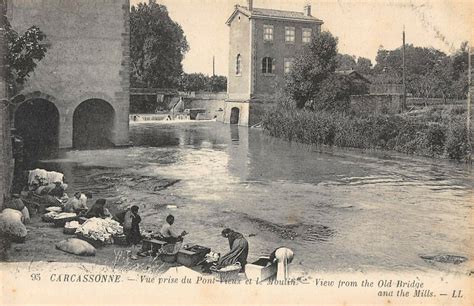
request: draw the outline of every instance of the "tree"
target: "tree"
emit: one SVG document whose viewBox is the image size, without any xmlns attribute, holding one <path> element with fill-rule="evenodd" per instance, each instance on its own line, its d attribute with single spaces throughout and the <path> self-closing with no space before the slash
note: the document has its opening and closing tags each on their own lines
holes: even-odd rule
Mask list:
<svg viewBox="0 0 474 306">
<path fill-rule="evenodd" d="M 354 70 L 362 74 L 367 75 L 371 73 L 372 68 L 372 64 L 371 60 L 367 58 L 359 57 L 358 58 L 354 55 L 342 54 L 338 54 L 336 58 L 337 70 Z"/>
<path fill-rule="evenodd" d="M 453 56 L 453 64 L 454 76 L 456 80 L 460 78 L 463 73 L 468 70 L 468 42 L 464 41 L 461 45 L 460 47 Z"/>
<path fill-rule="evenodd" d="M 415 96 L 427 98 L 463 98 L 467 92 L 467 43 L 463 43 L 458 51 L 454 55 L 449 56 L 438 50 L 431 48 L 415 47 L 409 44 L 406 48 L 406 64 L 407 92 Z M 402 50 L 399 48 L 395 50 L 389 50 L 379 49 L 376 59 L 377 63 L 373 70 L 375 74 L 375 82 L 380 83 L 396 83 L 400 84 L 402 81 Z"/>
<path fill-rule="evenodd" d="M 322 32 L 321 34 L 313 37 L 312 41 L 309 45 L 305 46 L 295 59 L 292 71 L 288 75 L 286 79 L 285 91 L 295 102 L 297 107 L 301 108 L 318 93 L 320 85 L 324 80 L 328 78 L 330 74 L 334 72 L 336 68 L 337 44 L 338 39 L 328 32 Z"/>
<path fill-rule="evenodd" d="M 201 73 L 194 73 L 188 74 L 184 73 L 180 78 L 179 87 L 180 90 L 188 92 L 197 91 L 202 91 L 215 92 L 226 91 L 227 87 L 227 78 L 224 76 L 212 76 L 210 77 Z"/>
<path fill-rule="evenodd" d="M 189 74 L 185 73 L 180 77 L 179 88 L 180 90 L 188 92 L 205 90 L 204 89 L 206 86 L 207 81 L 205 75 L 201 73 L 193 73 Z"/>
<path fill-rule="evenodd" d="M 468 87 L 468 41 L 464 41 L 452 57 L 453 82 L 452 83 L 452 93 L 453 97 L 459 99 L 463 99 L 467 97 Z"/>
<path fill-rule="evenodd" d="M 161 88 L 172 87 L 176 87 L 183 72 L 182 63 L 185 54 L 189 49 L 186 38 L 180 25 L 172 20 L 168 14 L 167 8 L 163 5 L 157 4 L 154 0 L 147 3 L 140 3 L 136 6 L 132 6 L 130 17 L 130 30 L 131 34 L 130 45 L 131 69 L 131 87 L 157 87 Z"/>
<path fill-rule="evenodd" d="M 341 112 L 346 111 L 349 107 L 352 84 L 350 77 L 343 75 L 339 75 L 332 73 L 325 79 L 320 84 L 318 93 L 310 100 L 306 102 L 305 107 L 314 110 L 337 111 Z"/>
<path fill-rule="evenodd" d="M 372 64 L 371 60 L 367 58 L 360 57 L 357 59 L 357 63 L 354 69 L 355 70 L 360 73 L 366 75 L 368 75 L 372 73 Z"/>
<path fill-rule="evenodd" d="M 227 90 L 227 78 L 224 76 L 219 76 L 215 75 L 211 77 L 210 77 L 208 82 L 207 89 L 208 91 L 213 92 L 222 92 Z"/>
<path fill-rule="evenodd" d="M 416 47 L 410 44 L 406 46 L 405 59 L 407 75 L 424 75 L 433 69 L 435 64 L 447 57 L 446 54 L 433 48 Z M 379 49 L 376 58 L 376 63 L 374 70 L 378 73 L 383 71 L 390 72 L 392 75 L 397 76 L 401 81 L 402 75 L 402 52 L 403 52 L 401 47 L 394 50 L 389 50 Z"/>
<path fill-rule="evenodd" d="M 8 93 L 11 98 L 19 91 L 31 72 L 33 72 L 36 67 L 38 62 L 43 59 L 47 51 L 46 46 L 41 42 L 47 37 L 36 25 L 29 28 L 21 35 L 16 32 L 11 26 L 9 22 L 5 18 L 6 22 L 5 28 L 6 32 L 5 34 L 7 42 L 8 50 L 6 57 L 7 67 L 7 73 Z"/>
<path fill-rule="evenodd" d="M 356 66 L 356 57 L 352 55 L 353 56 L 346 54 L 342 54 L 338 53 L 336 57 L 337 68 L 335 69 L 340 70 L 353 70 Z"/>
</svg>

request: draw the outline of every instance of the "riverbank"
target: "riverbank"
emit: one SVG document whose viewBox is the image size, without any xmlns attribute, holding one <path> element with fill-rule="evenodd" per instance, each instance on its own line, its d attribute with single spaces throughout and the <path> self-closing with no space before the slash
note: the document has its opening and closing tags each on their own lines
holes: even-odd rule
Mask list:
<svg viewBox="0 0 474 306">
<path fill-rule="evenodd" d="M 442 109 L 431 108 L 422 112 L 400 115 L 379 115 L 361 116 L 330 112 L 316 112 L 304 110 L 296 110 L 274 109 L 265 113 L 262 126 L 269 135 L 287 140 L 310 144 L 366 149 L 390 150 L 403 153 L 421 156 L 456 160 L 461 161 L 466 160 L 469 153 L 465 114 L 463 110 L 458 108 Z"/>
<path fill-rule="evenodd" d="M 63 229 L 54 227 L 52 223 L 48 223 L 42 222 L 39 214 L 32 217 L 30 224 L 26 225 L 28 232 L 27 240 L 23 243 L 11 243 L 4 255 L 3 261 L 8 262 L 28 262 L 45 261 L 49 263 L 58 262 L 80 263 L 102 265 L 112 268 L 123 270 L 146 271 L 156 273 L 162 273 L 171 267 L 176 265 L 162 262 L 149 257 L 140 257 L 139 260 L 131 260 L 128 253 L 130 247 L 115 245 L 106 245 L 96 249 L 96 256 L 80 256 L 67 253 L 55 248 L 56 244 L 63 240 L 74 237 L 74 235 L 67 235 L 63 233 Z"/>
<path fill-rule="evenodd" d="M 334 147 L 319 151 L 309 146 L 289 142 L 265 135 L 259 130 L 210 122 L 171 123 L 150 123 L 131 126 L 131 137 L 135 145 L 127 148 L 73 151 L 64 152 L 56 159 L 42 161 L 39 167 L 64 173 L 69 185 L 67 192 L 72 195 L 75 191 L 92 191 L 94 199 L 106 197 L 109 210 L 138 204 L 142 220 L 141 227 L 146 230 L 158 231 L 169 213 L 175 215 L 177 231 L 187 230 L 186 243 L 194 243 L 208 247 L 221 254 L 228 251 L 228 242 L 219 234 L 226 226 L 242 233 L 250 243 L 249 261 L 254 261 L 283 245 L 292 249 L 296 255 L 291 270 L 326 272 L 416 271 L 421 272 L 436 270 L 446 273 L 465 273 L 471 271 L 472 231 L 469 220 L 472 208 L 473 173 L 466 165 L 425 158 L 413 158 L 405 155 L 360 153 L 353 150 Z M 88 262 L 113 265 L 116 252 L 126 249 L 113 245 L 100 249 L 95 258 L 78 257 L 56 250 L 54 244 L 66 238 L 61 229 L 50 228 L 47 224 L 40 222 L 27 225 L 30 232 L 25 244 L 14 244 L 9 251 L 9 261 L 22 262 L 43 260 L 75 262 Z M 453 255 L 465 257 L 469 260 L 459 264 L 437 262 L 423 257 Z"/>
</svg>

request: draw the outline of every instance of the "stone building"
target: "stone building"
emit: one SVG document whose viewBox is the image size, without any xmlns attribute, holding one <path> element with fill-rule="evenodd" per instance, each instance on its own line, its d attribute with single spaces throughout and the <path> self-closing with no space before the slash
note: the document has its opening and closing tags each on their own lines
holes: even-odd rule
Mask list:
<svg viewBox="0 0 474 306">
<path fill-rule="evenodd" d="M 129 95 L 129 44 L 130 38 L 129 15 L 130 5 L 129 0 L 76 0 L 72 1 L 44 0 L 8 0 L 7 16 L 14 29 L 21 32 L 34 25 L 38 26 L 46 35 L 47 54 L 29 77 L 21 92 L 13 99 L 17 106 L 12 113 L 12 120 L 18 134 L 24 138 L 26 150 L 34 156 L 55 148 L 71 148 L 94 147 L 106 144 L 113 145 L 127 145 L 129 141 L 128 131 Z"/>
<path fill-rule="evenodd" d="M 6 46 L 5 27 L 5 2 L 0 1 L 0 211 L 4 208 L 5 201 L 9 198 L 12 180 L 13 166 L 12 150 L 11 145 L 10 126 L 8 110 L 7 87 L 5 57 L 7 50 Z M 0 240 L 0 249 L 2 246 Z"/>
<path fill-rule="evenodd" d="M 262 111 L 262 103 L 283 86 L 285 74 L 289 72 L 296 54 L 305 44 L 310 43 L 314 35 L 318 35 L 321 30 L 322 21 L 312 16 L 310 5 L 305 6 L 302 12 L 285 11 L 253 7 L 253 0 L 247 0 L 247 7 L 237 5 L 226 23 L 229 27 L 229 47 L 228 98 L 225 103 L 224 116 L 224 122 L 233 124 L 246 125 L 253 125 L 259 121 L 259 116 Z"/>
</svg>

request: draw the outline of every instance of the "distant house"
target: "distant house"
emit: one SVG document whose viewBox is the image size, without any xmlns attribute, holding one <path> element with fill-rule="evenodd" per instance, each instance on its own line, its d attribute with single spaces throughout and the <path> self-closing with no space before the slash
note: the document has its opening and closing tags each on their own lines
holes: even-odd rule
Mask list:
<svg viewBox="0 0 474 306">
<path fill-rule="evenodd" d="M 314 36 L 320 33 L 323 21 L 312 16 L 310 5 L 305 6 L 302 12 L 285 11 L 253 7 L 253 0 L 248 0 L 247 7 L 236 5 L 226 23 L 229 27 L 229 47 L 228 98 L 225 104 L 224 122 L 242 125 L 252 125 L 259 121 L 259 115 L 262 111 L 258 101 L 264 100 L 273 94 L 284 85 L 285 74 L 290 72 L 297 52 L 306 44 L 310 43 Z"/>
<path fill-rule="evenodd" d="M 335 71 L 336 74 L 346 76 L 350 78 L 352 82 L 351 91 L 351 95 L 356 95 L 367 94 L 369 93 L 369 89 L 371 85 L 371 81 L 366 77 L 356 71 L 351 69 L 352 70 L 341 70 Z"/>
</svg>

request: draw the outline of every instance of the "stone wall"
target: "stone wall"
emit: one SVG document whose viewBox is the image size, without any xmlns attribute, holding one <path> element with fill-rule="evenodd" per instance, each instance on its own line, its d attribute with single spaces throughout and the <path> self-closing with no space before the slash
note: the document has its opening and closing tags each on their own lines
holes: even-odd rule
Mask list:
<svg viewBox="0 0 474 306">
<path fill-rule="evenodd" d="M 239 111 L 239 119 L 237 124 L 243 126 L 249 126 L 250 104 L 247 100 L 247 102 L 231 101 L 226 101 L 225 104 L 223 116 L 223 122 L 226 123 L 231 123 L 230 121 L 233 108 L 237 108 Z"/>
<path fill-rule="evenodd" d="M 215 119 L 218 121 L 223 121 L 224 110 L 225 106 L 223 100 L 192 100 L 189 105 L 186 105 L 186 108 L 192 109 L 205 109 L 205 114 L 204 112 L 201 118 L 210 119 Z"/>
<path fill-rule="evenodd" d="M 355 95 L 350 97 L 350 103 L 351 109 L 357 113 L 366 114 L 370 113 L 383 114 L 393 114 L 395 113 L 399 113 L 403 95 L 382 95 L 373 94 L 369 95 Z"/>
<path fill-rule="evenodd" d="M 59 133 L 59 147 L 64 148 L 72 147 L 73 117 L 75 109 L 83 102 L 90 99 L 103 99 L 113 107 L 115 114 L 112 130 L 112 142 L 116 145 L 128 145 L 129 82 L 129 63 L 130 59 L 129 46 L 130 35 L 129 22 L 130 0 L 78 0 L 70 1 L 48 0 L 8 0 L 8 16 L 13 28 L 20 32 L 35 24 L 47 35 L 48 50 L 45 57 L 30 76 L 21 93 L 28 99 L 43 98 L 55 104 L 60 114 Z"/>
<path fill-rule="evenodd" d="M 403 84 L 371 84 L 369 90 L 370 94 L 403 94 Z"/>
<path fill-rule="evenodd" d="M 7 109 L 7 101 L 2 97 L 5 97 L 4 83 L 0 81 L 2 89 L 0 89 L 0 140 L 1 144 L 0 151 L 0 210 L 4 209 L 4 201 L 9 197 L 12 183 L 13 165 L 10 131 L 9 116 Z"/>
<path fill-rule="evenodd" d="M 206 112 L 199 116 L 206 119 L 215 119 L 222 122 L 224 119 L 224 110 L 225 106 L 224 103 L 227 97 L 228 96 L 226 92 L 192 92 L 188 93 L 179 95 L 184 99 L 185 103 L 183 107 L 185 109 L 194 109 L 198 108 L 206 110 L 204 111 Z"/>
<path fill-rule="evenodd" d="M 4 209 L 4 201 L 9 197 L 12 179 L 13 165 L 10 130 L 7 95 L 6 69 L 4 61 L 6 51 L 6 47 L 3 26 L 3 2 L 0 6 L 0 210 Z"/>
<path fill-rule="evenodd" d="M 414 106 L 423 106 L 444 105 L 466 105 L 466 100 L 449 99 L 435 98 L 425 98 L 407 97 L 407 107 Z"/>
</svg>

